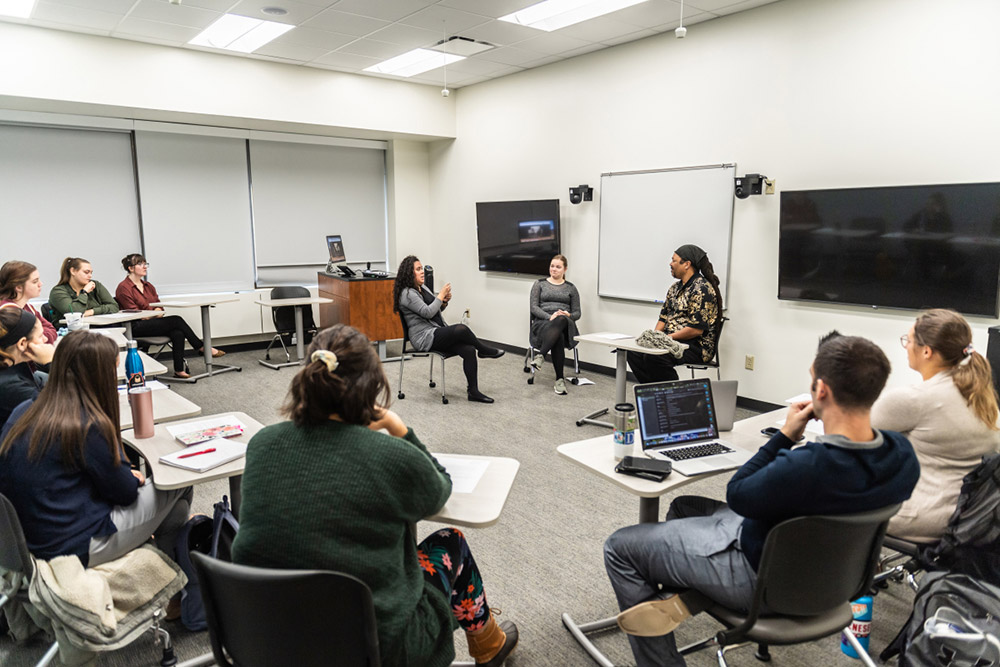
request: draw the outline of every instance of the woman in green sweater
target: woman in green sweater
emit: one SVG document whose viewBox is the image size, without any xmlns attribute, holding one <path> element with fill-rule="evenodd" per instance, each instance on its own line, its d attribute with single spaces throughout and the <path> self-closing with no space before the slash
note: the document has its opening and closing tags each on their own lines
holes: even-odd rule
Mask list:
<svg viewBox="0 0 1000 667">
<path fill-rule="evenodd" d="M 81 313 L 85 316 L 115 313 L 119 312 L 119 307 L 109 292 L 101 283 L 92 279 L 93 270 L 90 263 L 82 258 L 67 257 L 61 265 L 59 282 L 50 292 L 49 303 L 53 310 L 55 322 L 61 319 L 69 312 Z"/>
<path fill-rule="evenodd" d="M 388 384 L 374 348 L 363 334 L 344 324 L 321 331 L 309 347 L 309 361 L 293 380 L 283 411 L 291 420 L 263 428 L 249 443 L 242 485 L 241 527 L 233 546 L 234 562 L 269 568 L 334 570 L 358 577 L 371 588 L 376 612 L 382 661 L 386 666 L 449 665 L 454 657 L 453 630 L 460 625 L 465 630 L 470 653 L 478 664 L 499 667 L 517 644 L 517 627 L 509 621 L 498 624 L 486 601 L 481 576 L 462 533 L 453 528 L 438 531 L 417 545 L 410 526 L 441 509 L 451 494 L 451 478 L 400 418 L 385 407 L 389 398 Z"/>
</svg>

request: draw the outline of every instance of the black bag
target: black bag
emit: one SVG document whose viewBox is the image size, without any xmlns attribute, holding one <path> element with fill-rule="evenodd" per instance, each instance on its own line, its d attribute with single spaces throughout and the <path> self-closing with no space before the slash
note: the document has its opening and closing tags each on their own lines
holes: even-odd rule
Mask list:
<svg viewBox="0 0 1000 667">
<path fill-rule="evenodd" d="M 231 551 L 233 541 L 238 531 L 239 525 L 229 506 L 228 497 L 223 495 L 222 500 L 214 505 L 214 517 L 210 518 L 204 515 L 195 516 L 188 520 L 179 533 L 175 546 L 177 562 L 188 578 L 188 582 L 182 591 L 181 604 L 181 621 L 185 628 L 191 631 L 199 631 L 207 629 L 207 624 L 196 572 L 190 557 L 190 551 L 196 551 L 228 562 L 232 560 Z"/>
<path fill-rule="evenodd" d="M 915 598 L 913 612 L 899 634 L 880 655 L 882 662 L 899 653 L 899 667 L 966 667 L 995 665 L 1000 664 L 1000 588 L 966 575 L 941 572 L 933 572 L 925 575 Z"/>
</svg>

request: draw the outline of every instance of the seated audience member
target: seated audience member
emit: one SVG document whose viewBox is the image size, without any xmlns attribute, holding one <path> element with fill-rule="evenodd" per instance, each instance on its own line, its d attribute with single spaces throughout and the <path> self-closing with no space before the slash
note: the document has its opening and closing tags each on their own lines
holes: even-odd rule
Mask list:
<svg viewBox="0 0 1000 667">
<path fill-rule="evenodd" d="M 883 388 L 891 368 L 882 350 L 867 339 L 832 334 L 821 341 L 811 369 L 811 400 L 791 405 L 784 426 L 729 480 L 726 503 L 705 498 L 684 497 L 674 500 L 664 522 L 642 524 L 617 530 L 605 543 L 605 565 L 622 612 L 618 622 L 628 634 L 638 666 L 685 665 L 671 632 L 682 619 L 707 607 L 709 600 L 733 608 L 748 610 L 765 539 L 771 527 L 796 516 L 866 512 L 902 502 L 908 498 L 921 472 L 909 441 L 897 432 L 873 430 L 869 420 L 870 407 Z M 812 416 L 823 420 L 825 435 L 792 450 Z M 661 585 L 665 591 L 688 591 L 659 600 Z"/>
<path fill-rule="evenodd" d="M 36 398 L 18 405 L 3 429 L 0 444 L 0 491 L 12 502 L 21 521 L 30 553 L 43 560 L 65 555 L 77 555 L 85 567 L 113 561 L 146 542 L 155 534 L 157 546 L 170 555 L 177 532 L 187 519 L 192 495 L 191 487 L 168 491 L 157 490 L 137 471 L 132 471 L 122 450 L 116 371 L 119 354 L 115 342 L 104 336 L 86 331 L 74 331 L 65 336 L 57 346 L 46 386 Z"/>
<path fill-rule="evenodd" d="M 723 300 L 719 287 L 719 279 L 714 273 L 714 269 L 705 252 L 698 246 L 687 244 L 678 248 L 672 256 L 670 267 L 672 277 L 679 279 L 667 291 L 655 330 L 664 332 L 671 338 L 688 346 L 679 359 L 671 354 L 655 355 L 629 351 L 627 355 L 627 361 L 639 383 L 673 380 L 678 380 L 675 366 L 693 363 L 704 363 L 714 358 L 717 341 L 717 326 L 722 313 Z"/>
<path fill-rule="evenodd" d="M 59 282 L 50 292 L 49 303 L 53 310 L 54 318 L 57 322 L 70 312 L 81 313 L 86 316 L 116 313 L 120 310 L 118 305 L 104 286 L 99 282 L 92 279 L 93 270 L 89 262 L 81 258 L 67 257 L 62 263 Z"/>
<path fill-rule="evenodd" d="M 47 365 L 51 362 L 54 351 L 53 346 L 45 341 L 40 320 L 29 312 L 16 308 L 0 308 L 0 428 L 4 424 L 15 408 L 24 401 L 36 397 L 46 382 L 48 374 L 32 369 L 33 364 Z"/>
<path fill-rule="evenodd" d="M 184 369 L 184 346 L 185 340 L 198 350 L 203 352 L 204 344 L 182 317 L 174 315 L 135 321 L 132 325 L 132 332 L 134 337 L 155 336 L 168 336 L 171 340 L 174 373 L 175 377 L 186 378 L 191 376 Z M 134 253 L 122 258 L 122 265 L 128 274 L 116 288 L 115 299 L 123 310 L 154 310 L 163 311 L 162 307 L 151 306 L 160 300 L 153 284 L 146 280 L 149 264 L 141 254 Z M 212 357 L 220 357 L 226 353 L 212 347 Z"/>
<path fill-rule="evenodd" d="M 27 262 L 13 260 L 5 263 L 0 269 L 0 307 L 15 306 L 29 312 L 38 319 L 42 327 L 45 340 L 49 343 L 54 343 L 57 337 L 57 332 L 54 326 L 36 309 L 30 304 L 28 300 L 39 298 L 43 287 L 37 267 Z"/>
<path fill-rule="evenodd" d="M 564 278 L 568 263 L 565 255 L 557 255 L 550 260 L 549 277 L 535 282 L 531 289 L 529 305 L 531 318 L 530 327 L 530 344 L 538 351 L 531 363 L 538 369 L 542 366 L 545 354 L 550 354 L 556 377 L 554 388 L 556 394 L 563 395 L 567 394 L 564 377 L 565 347 L 574 347 L 578 343 L 573 339 L 579 334 L 575 322 L 581 318 L 580 296 L 576 287 Z"/>
<path fill-rule="evenodd" d="M 478 385 L 478 374 L 477 355 L 482 358 L 498 358 L 504 355 L 504 350 L 487 346 L 478 339 L 469 327 L 463 324 L 446 325 L 441 315 L 451 298 L 451 283 L 445 284 L 436 296 L 425 286 L 423 266 L 416 256 L 410 255 L 403 259 L 395 276 L 393 311 L 402 313 L 407 323 L 409 340 L 417 351 L 433 351 L 458 354 L 463 360 L 463 369 L 468 383 L 468 400 L 485 403 L 494 403 L 493 399 L 481 392 Z"/>
<path fill-rule="evenodd" d="M 920 478 L 910 498 L 890 521 L 888 532 L 895 537 L 918 542 L 934 542 L 942 536 L 959 497 L 964 476 L 979 464 L 983 456 L 997 451 L 1000 446 L 1000 432 L 997 425 L 998 407 L 989 362 L 972 348 L 972 330 L 962 316 L 952 310 L 936 309 L 921 314 L 901 341 L 907 352 L 909 366 L 920 374 L 923 380 L 919 385 L 887 389 L 872 407 L 872 422 L 875 427 L 899 431 L 910 439 L 920 465 Z"/>
<path fill-rule="evenodd" d="M 448 665 L 454 657 L 453 629 L 462 626 L 476 664 L 500 666 L 517 643 L 517 628 L 512 622 L 497 623 L 486 600 L 482 578 L 462 532 L 450 527 L 436 532 L 417 545 L 411 530 L 414 523 L 440 510 L 451 494 L 451 478 L 402 420 L 386 408 L 390 389 L 377 355 L 365 335 L 340 323 L 319 333 L 308 349 L 307 363 L 293 380 L 282 412 L 292 420 L 265 427 L 248 444 L 239 531 L 233 546 L 234 562 L 269 568 L 332 570 L 352 574 L 371 588 L 377 619 L 380 651 L 383 665 Z"/>
</svg>

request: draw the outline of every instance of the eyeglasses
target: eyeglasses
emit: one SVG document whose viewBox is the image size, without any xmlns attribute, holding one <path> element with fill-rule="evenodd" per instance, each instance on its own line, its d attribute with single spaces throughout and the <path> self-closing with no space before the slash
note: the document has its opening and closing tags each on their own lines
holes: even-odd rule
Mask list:
<svg viewBox="0 0 1000 667">
<path fill-rule="evenodd" d="M 142 262 L 135 264 L 132 266 L 137 267 L 142 267 L 147 268 L 151 265 L 147 262 Z"/>
<path fill-rule="evenodd" d="M 906 348 L 911 341 L 909 334 L 905 334 L 900 337 L 900 342 L 902 347 Z M 911 340 L 915 345 L 923 345 L 915 338 Z"/>
</svg>

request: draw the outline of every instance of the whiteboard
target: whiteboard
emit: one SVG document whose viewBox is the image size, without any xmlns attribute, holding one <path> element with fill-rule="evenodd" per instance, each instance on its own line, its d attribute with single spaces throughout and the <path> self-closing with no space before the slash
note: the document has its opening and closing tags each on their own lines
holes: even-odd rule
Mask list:
<svg viewBox="0 0 1000 667">
<path fill-rule="evenodd" d="M 662 303 L 668 288 L 674 281 L 670 274 L 669 263 L 675 249 L 690 242 L 705 250 L 719 279 L 724 301 L 728 291 L 728 275 L 733 211 L 735 164 L 726 164 L 637 172 L 602 173 L 600 221 L 598 292 L 600 296 Z"/>
</svg>

